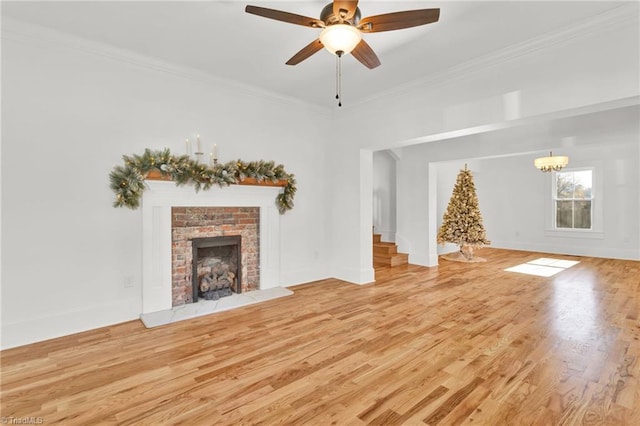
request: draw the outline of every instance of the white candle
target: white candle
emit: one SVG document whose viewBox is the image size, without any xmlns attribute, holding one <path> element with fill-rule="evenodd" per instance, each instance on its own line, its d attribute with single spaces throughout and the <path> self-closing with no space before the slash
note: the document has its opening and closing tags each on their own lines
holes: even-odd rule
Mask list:
<svg viewBox="0 0 640 426">
<path fill-rule="evenodd" d="M 201 144 L 199 133 L 196 137 L 197 141 L 197 144 L 198 152 L 202 153 Z"/>
<path fill-rule="evenodd" d="M 188 138 L 187 140 L 186 138 L 185 142 L 186 146 L 186 154 L 187 156 L 191 156 L 191 143 Z"/>
<path fill-rule="evenodd" d="M 217 144 L 213 144 L 212 148 L 211 155 L 213 159 L 217 159 Z"/>
</svg>

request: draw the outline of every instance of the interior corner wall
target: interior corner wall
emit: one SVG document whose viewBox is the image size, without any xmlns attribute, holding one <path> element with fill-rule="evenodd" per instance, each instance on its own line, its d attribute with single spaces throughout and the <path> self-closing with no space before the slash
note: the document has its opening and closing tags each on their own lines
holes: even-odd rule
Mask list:
<svg viewBox="0 0 640 426">
<path fill-rule="evenodd" d="M 429 175 L 428 158 L 422 155 L 405 155 L 406 151 L 403 150 L 402 158 L 397 164 L 397 219 L 396 242 L 399 252 L 409 254 L 409 263 L 425 266 L 431 266 L 429 251 L 429 208 L 430 204 L 429 193 Z"/>
<path fill-rule="evenodd" d="M 377 151 L 373 153 L 373 216 L 374 233 L 381 234 L 382 241 L 391 242 L 395 242 L 396 224 L 396 169 L 395 164 L 396 160 L 386 151 Z"/>
<path fill-rule="evenodd" d="M 329 220 L 326 227 L 331 276 L 355 284 L 366 284 L 374 281 L 374 273 L 372 261 L 372 210 L 373 156 L 371 150 L 361 149 L 342 143 L 336 138 L 328 143 L 328 149 L 331 153 L 331 158 L 326 164 L 326 180 L 329 190 L 327 207 Z M 368 250 L 360 250 L 360 247 L 368 247 Z"/>
<path fill-rule="evenodd" d="M 141 154 L 145 148 L 157 149 L 170 148 L 174 153 L 183 154 L 185 137 L 199 132 L 206 148 L 216 142 L 221 160 L 273 160 L 295 175 L 298 186 L 294 209 L 280 217 L 281 284 L 285 286 L 329 277 L 325 233 L 322 224 L 326 222 L 326 185 L 323 176 L 326 154 L 323 133 L 330 117 L 312 108 L 219 81 L 195 78 L 191 72 L 170 73 L 146 64 L 143 57 L 134 61 L 120 60 L 117 54 L 102 54 L 101 47 L 77 49 L 74 41 L 58 44 L 41 29 L 17 38 L 3 20 L 2 68 L 2 348 L 8 348 L 138 318 L 141 311 L 141 211 L 112 208 L 113 194 L 109 188 L 109 173 L 125 154 Z M 25 24 L 18 31 L 31 31 Z"/>
</svg>

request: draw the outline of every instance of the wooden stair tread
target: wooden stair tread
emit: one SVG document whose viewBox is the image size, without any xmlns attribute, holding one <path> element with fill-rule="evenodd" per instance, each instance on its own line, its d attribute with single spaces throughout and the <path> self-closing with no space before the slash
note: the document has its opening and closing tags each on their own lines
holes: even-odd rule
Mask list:
<svg viewBox="0 0 640 426">
<path fill-rule="evenodd" d="M 408 263 L 408 254 L 399 253 L 394 255 L 386 257 L 374 256 L 374 263 L 379 265 L 392 266 L 396 266 Z"/>
<path fill-rule="evenodd" d="M 397 252 L 397 247 L 395 244 L 391 245 L 380 245 L 374 244 L 373 251 L 374 255 L 389 255 L 396 254 Z"/>
<path fill-rule="evenodd" d="M 408 259 L 408 254 L 402 253 L 393 253 L 395 254 L 384 255 L 380 255 L 374 254 L 374 260 L 391 259 L 399 259 L 403 258 Z"/>
<path fill-rule="evenodd" d="M 404 253 L 398 253 L 396 244 L 392 242 L 385 242 L 381 241 L 381 234 L 373 234 L 373 263 L 374 267 L 389 267 L 408 264 L 408 254 Z"/>
</svg>

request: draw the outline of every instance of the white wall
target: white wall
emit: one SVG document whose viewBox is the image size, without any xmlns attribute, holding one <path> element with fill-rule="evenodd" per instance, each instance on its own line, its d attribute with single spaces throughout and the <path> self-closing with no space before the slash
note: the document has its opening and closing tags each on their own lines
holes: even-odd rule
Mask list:
<svg viewBox="0 0 640 426">
<path fill-rule="evenodd" d="M 637 160 L 640 150 L 640 132 L 637 124 L 622 132 L 618 129 L 591 139 L 586 137 L 573 141 L 574 146 L 559 148 L 571 159 L 568 168 L 594 167 L 594 200 L 593 227 L 591 231 L 556 232 L 553 228 L 553 205 L 551 199 L 551 174 L 542 173 L 533 167 L 533 159 L 540 155 L 520 154 L 466 161 L 472 172 L 487 235 L 493 247 L 612 258 L 640 259 L 640 228 L 639 224 L 640 208 L 637 195 L 640 179 Z M 457 173 L 464 163 L 456 162 L 437 162 L 437 199 L 438 227 L 441 223 Z M 455 250 L 455 246 L 448 244 L 440 248 L 439 253 Z M 546 140 L 535 141 L 543 148 Z"/>
<path fill-rule="evenodd" d="M 396 169 L 394 156 L 388 150 L 373 152 L 373 220 L 374 232 L 382 235 L 382 241 L 395 242 L 396 220 Z"/>
<path fill-rule="evenodd" d="M 183 154 L 185 136 L 198 131 L 206 145 L 216 141 L 221 161 L 273 159 L 295 175 L 299 186 L 294 209 L 281 217 L 281 285 L 290 285 L 327 277 L 325 222 L 326 191 L 322 178 L 325 154 L 321 136 L 327 117 L 310 108 L 203 77 L 188 70 L 164 68 L 153 62 L 44 30 L 3 20 L 2 63 L 2 348 L 6 348 L 137 318 L 141 310 L 141 211 L 113 208 L 108 176 L 123 154 L 142 153 L 145 148 L 161 149 L 166 147 Z M 124 288 L 128 276 L 132 278 L 132 287 Z"/>
<path fill-rule="evenodd" d="M 362 104 L 345 106 L 335 117 L 336 127 L 342 129 L 341 137 L 333 140 L 333 147 L 341 153 L 333 160 L 332 169 L 355 169 L 360 150 L 374 150 L 404 147 L 401 160 L 397 163 L 397 226 L 396 239 L 400 251 L 408 252 L 410 263 L 433 265 L 437 263 L 437 250 L 434 245 L 437 213 L 435 197 L 436 190 L 427 191 L 437 173 L 431 166 L 440 161 L 461 160 L 520 153 L 544 155 L 544 151 L 559 146 L 559 140 L 546 139 L 540 146 L 531 138 L 502 139 L 497 145 L 491 142 L 492 133 L 502 129 L 525 127 L 532 122 L 538 123 L 540 137 L 544 136 L 544 130 L 553 130 L 554 122 L 561 118 L 608 110 L 637 104 L 640 93 L 640 45 L 638 15 L 638 5 L 630 3 L 602 17 L 603 21 L 589 27 L 564 28 L 561 33 L 536 40 L 472 61 L 442 75 L 405 85 L 405 90 L 394 93 L 382 93 Z M 330 239 L 344 241 L 340 254 L 356 251 L 363 253 L 370 252 L 370 247 L 357 243 L 361 226 L 354 222 L 341 222 L 342 218 L 334 216 L 329 228 L 335 230 Z M 338 196 L 332 199 L 345 211 L 360 210 L 358 187 L 367 185 L 351 179 L 340 182 L 348 197 Z M 333 270 L 338 272 L 352 258 L 342 258 L 336 254 L 332 260 Z M 466 135 L 477 135 L 471 144 L 456 144 L 451 141 Z M 421 143 L 437 145 L 431 148 L 409 147 Z M 632 159 L 633 167 L 638 168 L 638 155 Z M 629 185 L 637 191 L 638 181 L 631 181 Z M 560 128 L 553 135 L 564 136 Z M 568 123 L 570 129 L 581 124 Z M 366 262 L 359 265 L 362 271 L 366 266 Z"/>
</svg>

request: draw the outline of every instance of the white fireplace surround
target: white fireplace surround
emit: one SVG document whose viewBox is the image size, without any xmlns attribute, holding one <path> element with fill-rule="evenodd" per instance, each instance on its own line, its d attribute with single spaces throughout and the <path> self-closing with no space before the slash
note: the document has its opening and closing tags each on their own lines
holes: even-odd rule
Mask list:
<svg viewBox="0 0 640 426">
<path fill-rule="evenodd" d="M 173 181 L 147 181 L 148 189 L 143 193 L 142 204 L 143 237 L 142 282 L 142 314 L 172 309 L 172 264 L 171 207 L 260 207 L 260 275 L 259 290 L 280 287 L 280 249 L 279 214 L 275 202 L 277 194 L 283 189 L 279 187 L 235 185 L 221 188 L 217 186 L 196 193 L 191 186 L 177 187 Z"/>
</svg>

